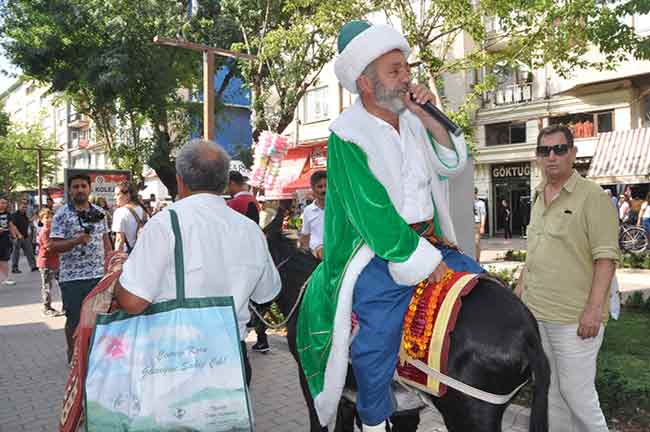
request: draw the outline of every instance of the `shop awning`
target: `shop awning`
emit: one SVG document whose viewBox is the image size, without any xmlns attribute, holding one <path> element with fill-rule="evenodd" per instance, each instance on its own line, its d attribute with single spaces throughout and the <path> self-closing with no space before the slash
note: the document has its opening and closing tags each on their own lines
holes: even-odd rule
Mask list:
<svg viewBox="0 0 650 432">
<path fill-rule="evenodd" d="M 282 161 L 279 172 L 274 185 L 273 189 L 265 190 L 264 195 L 266 199 L 274 200 L 281 199 L 292 199 L 292 192 L 284 192 L 284 186 L 299 178 L 310 156 L 311 149 L 297 147 L 290 149 L 285 157 Z"/>
<path fill-rule="evenodd" d="M 325 168 L 311 168 L 302 174 L 295 180 L 288 184 L 283 187 L 283 192 L 289 193 L 293 193 L 299 190 L 311 190 L 311 184 L 310 182 L 312 174 L 313 174 L 317 171 L 323 170 Z"/>
<path fill-rule="evenodd" d="M 588 177 L 601 184 L 616 184 L 623 183 L 627 184 L 646 183 L 650 182 L 650 128 L 642 128 L 629 130 L 609 132 L 600 134 L 588 174 Z"/>
</svg>

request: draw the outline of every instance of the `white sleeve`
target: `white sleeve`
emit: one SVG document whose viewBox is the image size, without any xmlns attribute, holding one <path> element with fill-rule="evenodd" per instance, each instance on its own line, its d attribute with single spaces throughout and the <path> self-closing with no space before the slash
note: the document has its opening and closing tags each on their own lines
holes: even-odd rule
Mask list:
<svg viewBox="0 0 650 432">
<path fill-rule="evenodd" d="M 125 233 L 125 229 L 126 221 L 125 215 L 124 208 L 119 208 L 114 211 L 113 217 L 111 231 L 117 233 Z"/>
<path fill-rule="evenodd" d="M 309 225 L 307 216 L 309 211 L 307 206 L 303 212 L 301 219 L 302 219 L 302 226 L 300 232 L 301 235 L 307 235 L 311 234 L 311 228 Z"/>
<path fill-rule="evenodd" d="M 149 302 L 153 303 L 160 297 L 169 268 L 174 265 L 174 258 L 173 253 L 174 243 L 171 228 L 164 219 L 159 217 L 153 219 L 146 224 L 133 250 L 125 263 L 119 280 L 121 285 L 129 292 Z"/>
<path fill-rule="evenodd" d="M 257 244 L 265 263 L 262 270 L 261 275 L 251 295 L 251 300 L 256 303 L 261 304 L 270 302 L 279 295 L 281 288 L 281 280 L 270 253 L 268 247 L 266 240 L 260 231 L 261 241 Z"/>
</svg>

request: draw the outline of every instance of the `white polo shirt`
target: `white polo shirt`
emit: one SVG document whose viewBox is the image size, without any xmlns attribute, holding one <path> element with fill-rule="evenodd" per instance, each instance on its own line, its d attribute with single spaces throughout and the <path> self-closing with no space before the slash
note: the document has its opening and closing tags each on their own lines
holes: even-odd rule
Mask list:
<svg viewBox="0 0 650 432">
<path fill-rule="evenodd" d="M 280 292 L 281 281 L 270 254 L 264 234 L 255 223 L 227 206 L 223 198 L 210 194 L 197 194 L 183 199 L 157 214 L 146 224 L 130 256 L 124 265 L 120 283 L 129 292 L 152 303 L 157 303 L 176 298 L 174 259 L 174 238 L 168 209 L 174 209 L 178 216 L 183 245 L 186 298 L 221 296 L 233 296 L 241 338 L 246 336 L 246 324 L 251 317 L 247 306 L 250 299 L 258 303 L 265 303 L 274 299 Z"/>
<path fill-rule="evenodd" d="M 324 229 L 324 210 L 317 206 L 315 201 L 305 207 L 302 218 L 303 222 L 301 232 L 302 235 L 310 235 L 309 244 L 309 248 L 313 251 L 318 247 L 323 245 Z"/>
</svg>

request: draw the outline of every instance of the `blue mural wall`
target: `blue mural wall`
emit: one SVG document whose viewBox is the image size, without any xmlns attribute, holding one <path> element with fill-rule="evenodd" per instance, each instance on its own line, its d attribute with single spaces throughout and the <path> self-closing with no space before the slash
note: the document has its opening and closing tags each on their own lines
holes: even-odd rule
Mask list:
<svg viewBox="0 0 650 432">
<path fill-rule="evenodd" d="M 235 155 L 238 147 L 250 147 L 252 143 L 251 110 L 251 93 L 245 86 L 243 81 L 238 78 L 233 78 L 229 82 L 223 94 L 223 101 L 224 105 L 215 118 L 215 141 L 227 150 L 231 155 Z M 214 80 L 215 92 L 219 90 L 229 70 L 227 66 L 223 66 L 217 70 Z M 194 122 L 194 127 L 191 134 L 192 138 L 202 136 L 202 117 L 198 116 Z M 196 0 L 189 0 L 188 5 L 188 15 L 192 14 L 195 7 L 200 3 Z M 203 102 L 202 92 L 196 95 L 197 101 Z"/>
<path fill-rule="evenodd" d="M 252 142 L 251 112 L 250 108 L 251 104 L 251 97 L 250 92 L 244 85 L 243 81 L 238 78 L 233 78 L 229 82 L 223 94 L 223 102 L 224 106 L 218 111 L 215 117 L 215 141 L 221 145 L 228 153 L 235 156 L 239 147 L 249 148 Z M 216 72 L 214 81 L 215 91 L 219 90 L 228 72 L 228 68 L 225 65 Z M 192 137 L 200 137 L 202 134 L 202 118 L 198 117 L 195 122 L 195 127 L 192 133 Z M 202 102 L 204 96 L 200 93 L 197 99 Z"/>
</svg>

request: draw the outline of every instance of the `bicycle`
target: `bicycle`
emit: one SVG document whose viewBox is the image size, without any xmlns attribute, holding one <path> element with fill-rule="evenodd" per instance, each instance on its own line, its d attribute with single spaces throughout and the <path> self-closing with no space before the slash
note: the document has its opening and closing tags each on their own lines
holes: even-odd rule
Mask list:
<svg viewBox="0 0 650 432">
<path fill-rule="evenodd" d="M 648 249 L 648 237 L 644 228 L 622 223 L 619 229 L 619 244 L 622 251 L 639 254 Z"/>
</svg>

